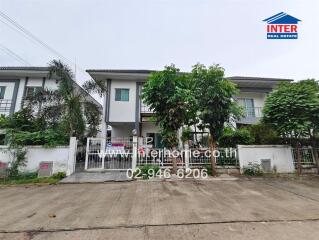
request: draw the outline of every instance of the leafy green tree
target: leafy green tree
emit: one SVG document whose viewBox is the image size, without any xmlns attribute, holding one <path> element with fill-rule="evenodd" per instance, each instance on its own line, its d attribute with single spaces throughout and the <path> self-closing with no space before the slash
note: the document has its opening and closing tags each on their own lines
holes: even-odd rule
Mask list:
<svg viewBox="0 0 319 240">
<path fill-rule="evenodd" d="M 148 80 L 143 87 L 142 96 L 143 102 L 147 104 L 150 109 L 154 111 L 154 117 L 161 130 L 162 137 L 165 145 L 173 149 L 177 148 L 178 140 L 177 132 L 182 126 L 192 124 L 196 115 L 196 110 L 194 113 L 194 103 L 195 99 L 191 87 L 191 80 L 187 74 L 181 74 L 178 68 L 173 65 L 169 66 L 166 66 L 163 71 L 155 72 L 151 74 Z M 176 159 L 173 159 L 174 170 L 176 170 Z"/>
<path fill-rule="evenodd" d="M 40 127 L 35 123 L 35 119 L 32 113 L 31 109 L 25 108 L 8 116 L 2 115 L 0 117 L 0 129 L 13 129 L 16 131 L 28 131 L 32 129 L 36 130 Z"/>
<path fill-rule="evenodd" d="M 231 117 L 235 119 L 241 116 L 241 112 L 240 109 L 232 97 L 237 93 L 236 85 L 228 80 L 224 76 L 224 69 L 218 65 L 214 65 L 207 68 L 201 64 L 196 64 L 192 70 L 191 76 L 196 85 L 194 91 L 197 101 L 197 106 L 202 127 L 208 129 L 210 134 L 210 147 L 211 155 L 212 175 L 216 176 L 216 160 L 213 153 L 215 150 L 218 139 L 222 136 L 225 123 L 229 121 Z"/>
<path fill-rule="evenodd" d="M 58 90 L 52 90 L 45 89 L 40 91 L 30 100 L 29 105 L 32 109 L 35 106 L 41 106 L 37 114 L 44 124 L 48 127 L 59 125 L 71 136 L 75 136 L 79 138 L 83 137 L 86 129 L 86 125 L 88 125 L 88 136 L 94 136 L 97 134 L 100 121 L 101 112 L 98 106 L 87 98 L 88 92 L 83 89 L 78 87 L 74 80 L 74 76 L 71 69 L 65 64 L 57 60 L 53 60 L 49 65 L 49 78 L 57 79 L 58 83 Z M 96 92 L 101 94 L 106 88 L 106 86 L 91 80 L 84 84 L 85 90 Z"/>
<path fill-rule="evenodd" d="M 284 83 L 279 85 L 278 89 L 274 91 L 267 97 L 263 113 L 263 121 L 271 125 L 282 137 L 289 138 L 294 138 L 297 151 L 297 161 L 298 173 L 301 173 L 300 145 L 299 143 L 301 138 L 311 138 L 315 139 L 315 137 L 318 133 L 319 121 L 319 84 L 314 80 L 306 80 L 298 82 Z"/>
</svg>

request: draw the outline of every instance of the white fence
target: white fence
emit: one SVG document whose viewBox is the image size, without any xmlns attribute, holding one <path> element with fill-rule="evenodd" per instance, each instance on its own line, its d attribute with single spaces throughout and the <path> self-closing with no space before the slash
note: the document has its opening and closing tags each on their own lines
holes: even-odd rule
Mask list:
<svg viewBox="0 0 319 240">
<path fill-rule="evenodd" d="M 138 137 L 131 138 L 112 138 L 108 139 L 98 138 L 88 138 L 86 148 L 81 151 L 81 162 L 84 166 L 81 171 L 86 170 L 122 170 L 148 164 L 156 164 L 163 168 L 171 168 L 173 164 L 172 159 L 167 153 L 168 149 L 162 148 L 152 148 L 144 143 L 138 144 Z M 268 166 L 270 170 L 276 169 L 277 173 L 291 173 L 295 171 L 296 163 L 296 153 L 294 149 L 289 146 L 277 145 L 239 145 L 237 149 L 233 148 L 218 148 L 219 154 L 216 158 L 217 167 L 233 167 L 242 169 L 251 164 L 256 164 Z M 19 170 L 24 171 L 33 172 L 38 170 L 41 162 L 53 162 L 53 173 L 60 172 L 66 172 L 68 176 L 75 171 L 78 152 L 77 149 L 77 142 L 75 138 L 70 138 L 70 146 L 63 146 L 52 148 L 46 148 L 42 146 L 26 146 L 27 152 L 26 157 L 27 165 Z M 197 168 L 210 164 L 210 157 L 204 154 L 207 149 L 190 149 L 186 148 L 189 152 L 181 150 L 176 158 L 178 168 Z M 312 148 L 301 148 L 301 158 L 303 168 L 310 168 L 314 169 L 316 164 L 313 153 Z M 0 146 L 0 163 L 10 164 L 13 157 L 7 146 Z"/>
<path fill-rule="evenodd" d="M 52 148 L 48 148 L 41 146 L 26 146 L 27 153 L 26 154 L 26 166 L 20 168 L 19 170 L 23 172 L 35 172 L 39 170 L 39 166 L 41 162 L 52 162 L 53 166 L 52 173 L 64 172 L 68 175 L 72 174 L 74 171 L 75 158 L 76 148 L 76 139 L 71 137 L 69 146 L 60 146 Z M 12 154 L 7 146 L 2 145 L 0 148 L 0 162 L 7 164 L 9 166 L 13 159 L 13 155 Z"/>
<path fill-rule="evenodd" d="M 279 173 L 293 173 L 295 170 L 294 163 L 292 155 L 292 150 L 290 146 L 278 145 L 238 145 L 238 151 L 240 167 L 242 170 L 250 165 L 255 164 L 262 165 L 267 163 L 269 165 L 269 169 L 265 171 L 271 171 L 275 170 Z"/>
<path fill-rule="evenodd" d="M 209 149 L 190 149 L 186 148 L 181 150 L 171 150 L 163 148 L 152 148 L 152 144 L 148 145 L 144 139 L 132 138 L 112 138 L 108 139 L 96 138 L 89 138 L 87 143 L 85 167 L 85 170 L 118 170 L 127 169 L 149 164 L 160 166 L 162 168 L 172 168 L 174 158 L 178 168 L 200 168 L 210 164 L 210 153 Z M 238 148 L 216 148 L 216 165 L 221 168 L 228 168 L 230 167 L 242 169 L 252 164 L 258 164 L 267 172 L 276 171 L 279 173 L 291 173 L 295 171 L 294 158 L 293 150 L 290 146 L 276 145 L 239 145 Z M 309 151 L 304 149 L 302 153 L 303 162 L 311 166 L 315 165 L 314 159 L 310 158 Z"/>
<path fill-rule="evenodd" d="M 137 166 L 145 165 L 149 164 L 153 165 L 157 165 L 161 167 L 162 168 L 172 168 L 173 164 L 173 158 L 169 156 L 169 149 L 161 148 L 140 148 L 138 149 L 137 162 Z M 184 155 L 181 153 L 176 153 L 175 157 L 177 166 L 178 168 L 185 167 L 185 162 Z"/>
</svg>

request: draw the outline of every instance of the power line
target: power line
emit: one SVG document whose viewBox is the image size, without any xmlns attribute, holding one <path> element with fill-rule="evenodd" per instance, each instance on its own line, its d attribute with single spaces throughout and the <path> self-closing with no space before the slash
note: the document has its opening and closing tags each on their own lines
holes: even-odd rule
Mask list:
<svg viewBox="0 0 319 240">
<path fill-rule="evenodd" d="M 5 22 L 4 21 L 0 21 L 2 22 L 9 26 L 16 31 L 23 34 L 23 36 L 27 37 L 29 39 L 45 48 L 63 60 L 69 63 L 71 66 L 74 65 L 74 62 L 63 56 L 63 55 L 53 48 L 37 37 L 32 33 L 25 28 L 14 20 L 4 13 L 5 12 L 0 11 L 0 16 L 8 22 L 12 24 L 15 28 L 13 28 Z M 77 65 L 78 68 L 86 74 L 86 71 Z"/>
<path fill-rule="evenodd" d="M 42 41 L 29 31 L 19 24 L 14 20 L 7 15 L 1 11 L 0 12 L 0 16 L 2 16 L 2 17 L 13 25 L 20 30 L 20 31 L 34 40 L 39 44 L 46 48 L 50 51 L 54 53 L 56 55 L 65 60 L 69 62 L 73 62 L 66 58 L 61 54 L 51 47 L 44 42 Z"/>
<path fill-rule="evenodd" d="M 29 66 L 31 66 L 31 64 L 27 61 L 21 57 L 13 51 L 8 48 L 2 44 L 0 42 L 0 46 L 1 50 L 2 50 L 10 56 L 14 58 L 20 62 Z"/>
</svg>

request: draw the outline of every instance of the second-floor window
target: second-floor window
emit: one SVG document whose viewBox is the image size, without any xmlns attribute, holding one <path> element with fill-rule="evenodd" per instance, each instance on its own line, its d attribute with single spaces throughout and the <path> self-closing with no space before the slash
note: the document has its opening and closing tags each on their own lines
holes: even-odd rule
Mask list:
<svg viewBox="0 0 319 240">
<path fill-rule="evenodd" d="M 4 96 L 6 88 L 5 86 L 0 86 L 0 99 L 4 99 Z"/>
<path fill-rule="evenodd" d="M 115 91 L 115 101 L 129 101 L 129 89 L 120 88 L 116 88 Z"/>
<path fill-rule="evenodd" d="M 41 91 L 42 87 L 26 87 L 25 98 L 25 99 L 29 99 L 33 97 L 34 97 L 37 92 Z"/>
<path fill-rule="evenodd" d="M 240 106 L 242 106 L 244 109 L 246 118 L 247 117 L 255 117 L 255 116 L 254 99 L 250 98 L 238 98 L 237 100 Z"/>
</svg>

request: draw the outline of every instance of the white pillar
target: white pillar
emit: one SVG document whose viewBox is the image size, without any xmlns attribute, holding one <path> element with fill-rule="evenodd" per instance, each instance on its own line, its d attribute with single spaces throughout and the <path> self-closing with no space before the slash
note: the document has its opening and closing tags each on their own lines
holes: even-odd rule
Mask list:
<svg viewBox="0 0 319 240">
<path fill-rule="evenodd" d="M 138 138 L 137 136 L 133 136 L 132 154 L 132 169 L 134 170 L 136 167 L 137 163 L 138 143 Z"/>
<path fill-rule="evenodd" d="M 187 142 L 185 145 L 185 169 L 187 170 L 189 167 L 189 163 L 190 155 L 189 146 Z"/>
<path fill-rule="evenodd" d="M 106 112 L 107 104 L 106 102 L 107 98 L 107 94 L 103 94 L 103 110 L 102 115 L 103 113 L 101 124 L 101 130 L 102 138 L 106 138 L 107 134 L 107 127 L 108 127 L 106 123 Z"/>
<path fill-rule="evenodd" d="M 92 138 L 87 138 L 86 152 L 85 163 L 85 170 L 89 169 L 88 168 L 88 159 L 89 149 L 90 139 Z"/>
<path fill-rule="evenodd" d="M 104 166 L 105 168 L 104 163 L 105 158 L 106 142 L 106 138 L 102 138 L 101 141 L 101 150 L 100 148 L 101 158 L 102 163 L 101 165 L 101 169 L 104 170 Z"/>
<path fill-rule="evenodd" d="M 68 176 L 75 172 L 76 157 L 77 147 L 77 142 L 76 137 L 72 137 L 70 138 L 69 147 L 69 152 L 67 168 L 66 175 Z"/>
</svg>

